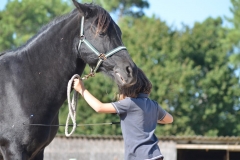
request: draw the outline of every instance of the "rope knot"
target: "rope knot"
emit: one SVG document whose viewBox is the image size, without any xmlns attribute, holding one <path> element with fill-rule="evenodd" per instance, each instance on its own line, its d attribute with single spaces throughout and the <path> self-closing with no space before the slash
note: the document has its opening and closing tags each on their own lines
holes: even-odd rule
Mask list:
<svg viewBox="0 0 240 160">
<path fill-rule="evenodd" d="M 100 53 L 99 58 L 103 60 L 106 60 L 107 59 L 105 55 L 106 54 Z"/>
<path fill-rule="evenodd" d="M 82 80 L 85 80 L 89 78 L 90 77 L 94 77 L 95 75 L 94 69 L 92 67 L 91 70 L 89 74 L 84 76 L 83 76 Z"/>
<path fill-rule="evenodd" d="M 81 42 L 82 41 L 85 39 L 85 35 L 81 35 L 80 38 Z"/>
</svg>

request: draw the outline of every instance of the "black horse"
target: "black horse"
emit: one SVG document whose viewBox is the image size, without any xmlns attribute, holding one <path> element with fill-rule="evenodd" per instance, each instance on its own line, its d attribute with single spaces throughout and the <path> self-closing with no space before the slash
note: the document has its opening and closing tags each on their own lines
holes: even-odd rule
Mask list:
<svg viewBox="0 0 240 160">
<path fill-rule="evenodd" d="M 57 18 L 44 27 L 32 38 L 24 45 L 14 50 L 6 52 L 0 54 L 0 143 L 1 159 L 8 160 L 43 160 L 44 149 L 53 139 L 57 132 L 58 127 L 43 127 L 24 125 L 25 124 L 41 124 L 58 125 L 58 113 L 61 106 L 66 99 L 67 95 L 66 87 L 70 78 L 75 74 L 81 75 L 87 63 L 90 67 L 95 67 L 100 58 L 101 63 L 97 71 L 102 72 L 110 76 L 120 87 L 131 85 L 136 82 L 136 66 L 130 57 L 126 49 L 119 47 L 123 45 L 121 38 L 121 33 L 120 29 L 105 10 L 98 6 L 91 4 L 80 4 L 74 0 L 72 1 L 76 7 L 72 12 L 64 16 Z M 91 44 L 100 53 L 107 53 L 113 49 L 118 48 L 115 54 L 108 57 L 102 54 L 98 57 L 84 40 Z M 82 30 L 84 35 L 80 36 L 81 24 L 83 17 L 85 18 Z M 83 42 L 79 45 L 82 40 Z"/>
</svg>

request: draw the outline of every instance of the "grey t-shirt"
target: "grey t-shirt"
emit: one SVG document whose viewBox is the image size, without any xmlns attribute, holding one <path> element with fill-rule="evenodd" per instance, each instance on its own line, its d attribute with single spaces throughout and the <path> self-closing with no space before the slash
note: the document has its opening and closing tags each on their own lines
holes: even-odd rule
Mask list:
<svg viewBox="0 0 240 160">
<path fill-rule="evenodd" d="M 124 140 L 125 150 L 125 160 L 139 160 L 154 159 L 163 157 L 157 144 L 158 140 L 154 133 L 157 124 L 157 120 L 160 120 L 164 118 L 167 112 L 161 108 L 156 101 L 149 99 L 147 94 L 140 93 L 137 98 L 132 98 L 128 97 L 122 100 L 112 103 L 120 117 L 121 121 L 121 127 Z"/>
</svg>

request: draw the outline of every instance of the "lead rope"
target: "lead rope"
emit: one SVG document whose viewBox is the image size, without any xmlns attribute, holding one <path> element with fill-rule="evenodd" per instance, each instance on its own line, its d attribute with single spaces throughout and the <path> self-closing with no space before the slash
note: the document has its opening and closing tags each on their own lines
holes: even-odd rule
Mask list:
<svg viewBox="0 0 240 160">
<path fill-rule="evenodd" d="M 71 95 L 70 97 L 72 86 L 73 80 L 76 78 L 81 79 L 79 75 L 78 74 L 74 74 L 76 75 L 73 75 L 71 79 L 69 80 L 67 88 L 67 92 L 68 106 L 69 111 L 68 116 L 66 121 L 65 130 L 65 135 L 68 137 L 70 137 L 73 133 L 75 130 L 77 126 L 76 122 L 76 118 L 77 102 L 79 93 L 75 90 L 74 89 L 73 93 L 74 91 L 73 96 L 71 101 Z M 73 124 L 73 127 L 70 133 L 68 131 L 69 121 L 70 117 Z"/>
</svg>

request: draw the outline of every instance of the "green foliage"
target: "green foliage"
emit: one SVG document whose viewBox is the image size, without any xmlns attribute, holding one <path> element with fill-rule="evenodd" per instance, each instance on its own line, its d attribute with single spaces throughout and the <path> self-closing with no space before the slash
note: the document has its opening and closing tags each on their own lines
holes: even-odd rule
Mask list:
<svg viewBox="0 0 240 160">
<path fill-rule="evenodd" d="M 233 14 L 233 18 L 228 18 L 229 22 L 233 25 L 233 28 L 230 28 L 229 31 L 230 31 L 228 35 L 227 40 L 228 42 L 234 45 L 234 50 L 231 52 L 235 53 L 231 55 L 230 60 L 231 65 L 238 68 L 239 71 L 240 69 L 240 8 L 240 0 L 231 0 L 232 4 L 232 8 L 231 6 L 230 10 Z"/>
<path fill-rule="evenodd" d="M 229 44 L 224 43 L 228 33 L 221 25 L 222 21 L 220 18 L 214 19 L 209 18 L 202 23 L 196 23 L 192 29 L 187 27 L 182 31 L 172 31 L 166 25 L 158 19 L 145 17 L 140 19 L 135 19 L 128 17 L 120 22 L 123 34 L 123 40 L 136 64 L 142 68 L 153 84 L 153 89 L 151 94 L 151 98 L 156 100 L 167 110 L 173 115 L 175 119 L 173 124 L 157 128 L 158 135 L 205 135 L 209 136 L 226 135 L 240 135 L 236 131 L 237 121 L 240 117 L 239 116 L 239 88 L 238 80 L 233 70 L 229 66 L 229 56 L 227 53 L 232 49 Z"/>
<path fill-rule="evenodd" d="M 8 49 L 12 49 L 17 47 L 23 44 L 30 38 L 44 25 L 57 16 L 64 14 L 70 11 L 69 5 L 61 0 L 25 0 L 17 1 L 19 0 L 8 1 L 6 8 L 2 11 L 0 11 L 0 47 L 0 51 Z"/>
</svg>

